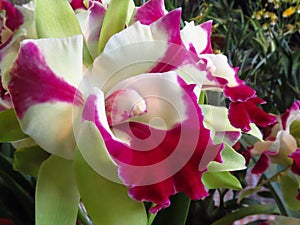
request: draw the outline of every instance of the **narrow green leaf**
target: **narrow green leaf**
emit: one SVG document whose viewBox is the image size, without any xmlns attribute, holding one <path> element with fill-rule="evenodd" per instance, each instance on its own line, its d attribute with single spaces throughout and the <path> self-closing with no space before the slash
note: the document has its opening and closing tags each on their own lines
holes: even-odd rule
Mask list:
<svg viewBox="0 0 300 225">
<path fill-rule="evenodd" d="M 242 155 L 238 153 L 230 146 L 225 143 L 225 147 L 221 153 L 222 158 L 223 162 L 221 163 L 214 161 L 210 162 L 210 163 L 208 166 L 208 171 L 211 172 L 230 171 L 232 171 L 246 169 L 245 163 L 245 159 Z"/>
<path fill-rule="evenodd" d="M 25 189 L 25 188 L 18 184 L 16 180 L 15 180 L 6 173 L 5 172 L 0 170 L 0 177 L 1 183 L 0 181 L 0 186 L 2 185 L 1 182 L 5 183 L 3 185 L 7 187 L 8 187 L 9 191 L 12 195 L 15 200 L 15 203 L 19 205 L 30 218 L 34 218 L 34 200 L 32 196 Z M 2 192 L 0 195 L 0 199 L 3 200 L 2 195 L 1 197 Z"/>
<path fill-rule="evenodd" d="M 1 151 L 0 153 L 0 171 L 6 174 L 7 174 L 7 176 L 14 180 L 14 181 L 18 183 L 18 185 L 22 187 L 22 188 L 27 191 L 25 192 L 34 193 L 34 188 L 31 182 L 22 174 L 14 170 L 13 171 L 12 165 L 11 158 L 5 157 Z"/>
<path fill-rule="evenodd" d="M 90 167 L 83 158 L 79 151 L 77 151 L 75 157 L 74 165 L 78 187 L 81 197 L 90 217 L 95 225 L 116 225 L 114 224 L 122 225 L 126 225 L 130 224 L 135 225 L 147 225 L 147 215 L 143 204 L 135 201 L 128 196 L 128 189 L 123 185 L 112 182 L 101 176 Z"/>
<path fill-rule="evenodd" d="M 50 154 L 45 151 L 38 146 L 24 148 L 16 150 L 15 154 L 14 155 L 14 162 L 13 166 L 15 170 L 21 171 L 26 174 L 33 176 L 37 176 L 38 174 L 39 169 L 42 162 L 48 158 Z"/>
<path fill-rule="evenodd" d="M 125 26 L 129 16 L 128 13 L 131 0 L 111 0 L 108 8 L 104 18 L 99 40 L 98 50 L 99 54 L 102 52 L 107 42 L 111 36 L 119 32 L 124 29 Z"/>
<path fill-rule="evenodd" d="M 35 17 L 37 34 L 39 38 L 62 38 L 82 34 L 81 28 L 79 23 L 76 18 L 76 16 L 68 1 L 66 0 L 36 0 L 35 13 Z M 92 64 L 92 58 L 86 45 L 84 42 L 83 55 L 84 63 L 88 66 Z"/>
<path fill-rule="evenodd" d="M 268 204 L 264 204 L 266 205 L 255 205 L 239 209 L 223 217 L 212 224 L 213 225 L 231 225 L 236 221 L 250 215 L 265 214 L 273 214 L 278 213 L 276 206 L 277 205 Z"/>
<path fill-rule="evenodd" d="M 186 223 L 187 216 L 189 211 L 190 202 L 190 198 L 183 193 L 180 193 L 173 196 L 170 198 L 171 204 L 171 206 L 163 210 L 162 210 L 157 214 L 155 219 L 153 225 L 164 225 L 168 224 L 177 225 L 185 225 Z"/>
<path fill-rule="evenodd" d="M 243 188 L 242 187 L 238 179 L 229 172 L 225 171 L 223 172 L 205 172 L 202 177 L 202 180 L 206 188 L 210 189 L 223 188 L 228 188 L 236 190 L 240 190 Z"/>
<path fill-rule="evenodd" d="M 298 182 L 287 174 L 281 174 L 279 178 L 279 181 L 283 196 L 284 199 L 288 208 L 295 210 L 300 210 L 300 201 L 296 199 L 296 197 L 298 194 Z"/>
<path fill-rule="evenodd" d="M 55 224 L 64 225 L 74 225 L 76 222 L 78 209 L 79 199 L 80 197 L 76 185 L 72 161 L 63 159 L 53 155 L 42 163 L 38 176 L 36 195 L 36 225 L 51 225 Z"/>
<path fill-rule="evenodd" d="M 22 139 L 28 137 L 22 131 L 19 124 L 14 110 L 13 109 L 10 109 L 0 112 L 0 142 L 10 142 Z"/>
</svg>

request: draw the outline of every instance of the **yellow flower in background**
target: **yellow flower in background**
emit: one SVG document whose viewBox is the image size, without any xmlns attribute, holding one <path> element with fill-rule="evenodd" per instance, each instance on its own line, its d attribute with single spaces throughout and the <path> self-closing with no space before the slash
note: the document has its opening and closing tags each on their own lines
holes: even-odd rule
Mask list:
<svg viewBox="0 0 300 225">
<path fill-rule="evenodd" d="M 282 16 L 284 17 L 288 17 L 294 14 L 296 10 L 296 8 L 292 6 L 288 8 L 283 12 Z"/>
</svg>

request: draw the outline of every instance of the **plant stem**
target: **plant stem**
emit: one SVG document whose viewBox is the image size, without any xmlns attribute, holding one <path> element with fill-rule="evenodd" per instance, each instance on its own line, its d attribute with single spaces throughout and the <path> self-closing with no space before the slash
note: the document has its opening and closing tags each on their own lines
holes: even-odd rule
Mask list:
<svg viewBox="0 0 300 225">
<path fill-rule="evenodd" d="M 78 208 L 78 218 L 83 225 L 94 225 L 92 221 L 90 219 L 86 213 L 85 209 L 84 208 L 81 203 L 79 203 Z"/>
</svg>

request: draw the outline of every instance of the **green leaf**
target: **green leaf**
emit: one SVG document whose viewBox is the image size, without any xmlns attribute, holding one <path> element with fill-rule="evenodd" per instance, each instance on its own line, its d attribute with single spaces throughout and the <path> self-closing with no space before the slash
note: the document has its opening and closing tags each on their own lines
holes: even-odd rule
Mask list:
<svg viewBox="0 0 300 225">
<path fill-rule="evenodd" d="M 0 142 L 10 142 L 22 139 L 28 137 L 22 131 L 19 124 L 14 110 L 13 109 L 10 109 L 0 112 Z"/>
<path fill-rule="evenodd" d="M 284 199 L 288 208 L 295 210 L 300 210 L 300 201 L 296 199 L 296 197 L 298 194 L 298 182 L 287 174 L 282 173 L 279 178 L 279 181 L 283 196 Z"/>
<path fill-rule="evenodd" d="M 205 172 L 202 177 L 202 180 L 206 188 L 210 189 L 223 188 L 228 188 L 236 190 L 240 190 L 243 188 L 242 187 L 238 179 L 229 172 L 225 171 L 223 172 Z"/>
<path fill-rule="evenodd" d="M 225 143 L 225 147 L 222 151 L 221 154 L 223 162 L 224 163 L 220 163 L 215 161 L 210 162 L 210 163 L 208 166 L 208 171 L 211 172 L 230 171 L 241 170 L 246 169 L 245 163 L 245 159 L 242 155 L 238 153 L 230 146 Z"/>
<path fill-rule="evenodd" d="M 100 54 L 103 50 L 107 42 L 111 36 L 123 30 L 125 26 L 128 19 L 131 15 L 128 15 L 131 0 L 111 0 L 108 8 L 104 18 L 103 23 L 101 30 L 98 47 L 98 51 Z"/>
<path fill-rule="evenodd" d="M 250 215 L 265 214 L 273 214 L 278 213 L 276 206 L 277 205 L 269 204 L 266 204 L 262 205 L 256 205 L 243 208 L 237 210 L 223 217 L 212 224 L 213 225 L 231 225 L 236 221 Z"/>
<path fill-rule="evenodd" d="M 76 16 L 68 1 L 66 0 L 36 0 L 35 7 L 35 18 L 37 34 L 39 38 L 62 38 L 82 34 L 81 28 L 79 23 L 76 18 Z M 86 45 L 84 42 L 83 55 L 84 63 L 88 66 L 92 64 L 92 58 Z"/>
<path fill-rule="evenodd" d="M 122 225 L 126 225 L 130 224 L 135 225 L 147 225 L 147 215 L 143 204 L 135 201 L 128 196 L 128 189 L 123 185 L 115 183 L 102 177 L 91 168 L 83 158 L 79 151 L 77 149 L 74 165 L 78 187 L 81 197 L 90 217 L 96 225 L 116 225 L 114 224 Z"/>
<path fill-rule="evenodd" d="M 51 225 L 55 224 L 64 225 L 74 225 L 76 222 L 79 200 L 80 196 L 76 187 L 76 183 L 73 168 L 73 161 L 67 160 L 53 155 L 42 163 L 38 176 L 36 195 L 36 225 Z"/>
<path fill-rule="evenodd" d="M 155 219 L 153 225 L 164 225 L 168 224 L 177 225 L 185 225 L 186 223 L 187 216 L 189 211 L 190 202 L 190 198 L 183 193 L 179 193 L 174 196 L 170 197 L 171 205 L 171 206 L 163 210 L 162 210 L 157 214 Z"/>
<path fill-rule="evenodd" d="M 15 170 L 21 171 L 26 174 L 33 176 L 37 176 L 40 166 L 44 160 L 48 158 L 50 154 L 45 151 L 38 146 L 24 148 L 16 150 L 15 154 L 14 155 L 14 162 L 13 166 Z"/>
</svg>

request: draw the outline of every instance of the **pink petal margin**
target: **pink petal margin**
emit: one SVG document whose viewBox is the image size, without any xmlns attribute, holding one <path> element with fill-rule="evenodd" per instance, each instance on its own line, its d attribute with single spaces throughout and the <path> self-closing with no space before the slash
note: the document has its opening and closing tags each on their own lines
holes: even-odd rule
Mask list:
<svg viewBox="0 0 300 225">
<path fill-rule="evenodd" d="M 295 174 L 299 175 L 300 177 L 300 148 L 297 148 L 296 151 L 290 154 L 289 157 L 293 159 L 293 163 L 291 167 L 291 171 Z"/>
<path fill-rule="evenodd" d="M 160 210 L 169 206 L 170 204 L 169 196 L 173 195 L 179 192 L 185 192 L 192 200 L 200 199 L 208 195 L 201 180 L 202 174 L 205 170 L 199 172 L 199 166 L 202 162 L 202 168 L 207 168 L 207 165 L 210 161 L 216 159 L 220 162 L 220 155 L 223 145 L 213 145 L 210 136 L 210 131 L 203 126 L 203 116 L 200 108 L 197 103 L 197 98 L 193 91 L 194 85 L 188 85 L 178 76 L 178 82 L 183 90 L 184 96 L 177 101 L 183 101 L 187 108 L 187 113 L 197 110 L 197 115 L 188 115 L 186 119 L 169 130 L 162 130 L 143 124 L 136 122 L 123 123 L 113 127 L 124 132 L 129 129 L 133 135 L 141 140 L 148 138 L 151 134 L 150 143 L 145 142 L 144 145 L 151 144 L 156 144 L 153 148 L 146 151 L 133 148 L 132 146 L 142 146 L 134 143 L 134 139 L 130 141 L 130 145 L 121 142 L 112 136 L 112 135 L 101 122 L 100 118 L 97 104 L 98 98 L 96 95 L 90 95 L 87 99 L 83 114 L 83 120 L 92 121 L 98 128 L 105 142 L 108 151 L 119 166 L 119 175 L 123 181 L 129 188 L 129 195 L 133 198 L 139 201 L 148 201 L 157 204 L 149 210 L 153 213 L 157 213 Z M 183 127 L 189 131 L 186 135 L 190 135 L 196 132 L 197 135 L 196 146 L 190 139 L 181 137 L 181 130 Z M 172 175 L 166 179 L 155 182 L 142 185 L 143 181 L 149 179 L 154 181 L 168 171 L 172 171 Z M 168 160 L 178 147 L 180 142 L 180 146 L 179 156 L 170 164 Z M 162 161 L 162 167 L 150 167 L 157 169 L 145 170 L 145 167 L 154 166 Z M 183 166 L 174 172 L 174 165 L 182 163 Z M 160 137 L 164 135 L 162 140 L 158 143 L 156 137 Z M 211 160 L 203 159 L 204 153 Z M 190 154 L 189 159 L 184 159 L 186 154 Z"/>
<path fill-rule="evenodd" d="M 269 166 L 270 162 L 269 158 L 264 152 L 260 157 L 258 161 L 256 163 L 254 167 L 252 168 L 251 173 L 256 174 L 260 174 L 266 171 Z"/>
</svg>

